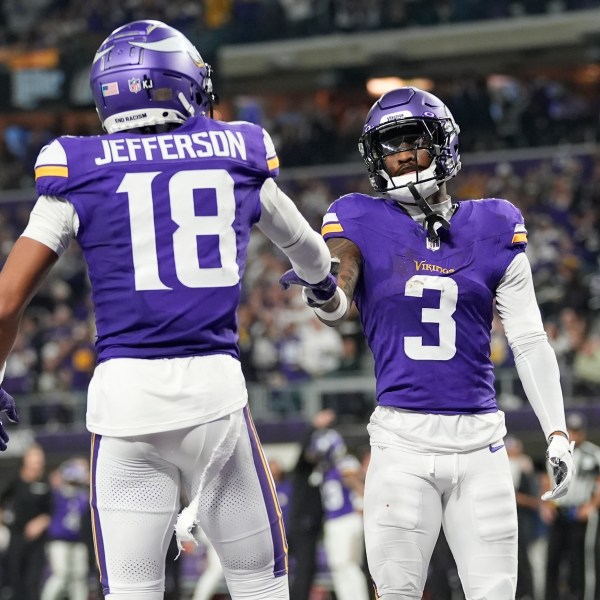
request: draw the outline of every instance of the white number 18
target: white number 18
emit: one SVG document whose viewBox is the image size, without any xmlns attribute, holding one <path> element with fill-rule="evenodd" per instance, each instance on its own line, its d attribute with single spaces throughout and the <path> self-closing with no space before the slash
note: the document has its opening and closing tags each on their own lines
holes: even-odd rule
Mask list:
<svg viewBox="0 0 600 600">
<path fill-rule="evenodd" d="M 172 219 L 178 226 L 173 236 L 173 252 L 176 274 L 181 283 L 189 288 L 228 287 L 237 284 L 239 280 L 239 268 L 236 261 L 237 254 L 236 235 L 233 227 L 236 206 L 234 194 L 234 180 L 226 170 L 197 170 L 176 172 L 169 180 L 168 192 Z M 136 290 L 158 290 L 171 289 L 160 280 L 153 205 L 152 182 L 161 172 L 127 173 L 117 189 L 117 193 L 126 193 L 128 197 L 133 259 Z M 198 261 L 197 240 L 198 236 L 218 236 L 221 267 L 202 267 Z M 194 203 L 194 190 L 209 189 L 216 191 L 217 215 L 201 216 L 195 214 Z"/>
</svg>

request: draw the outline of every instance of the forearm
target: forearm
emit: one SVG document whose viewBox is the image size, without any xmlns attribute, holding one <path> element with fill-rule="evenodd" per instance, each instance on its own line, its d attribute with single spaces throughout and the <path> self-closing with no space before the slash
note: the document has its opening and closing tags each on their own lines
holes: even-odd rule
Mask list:
<svg viewBox="0 0 600 600">
<path fill-rule="evenodd" d="M 300 236 L 291 244 L 287 246 L 280 246 L 280 248 L 286 255 L 290 261 L 295 272 L 303 279 L 309 283 L 319 283 L 326 277 L 330 270 L 331 266 L 331 257 L 319 234 L 310 228 L 307 222 Z"/>
<path fill-rule="evenodd" d="M 6 359 L 14 344 L 23 312 L 38 288 L 41 282 L 58 258 L 57 254 L 44 245 L 32 239 L 20 237 L 16 242 L 0 274 L 0 369 L 4 366 Z"/>
<path fill-rule="evenodd" d="M 6 360 L 15 342 L 24 308 L 29 299 L 20 297 L 14 285 L 14 279 L 10 274 L 15 271 L 17 265 L 11 254 L 8 259 L 3 270 L 0 274 L 0 369 L 3 377 Z"/>
<path fill-rule="evenodd" d="M 327 241 L 331 256 L 340 259 L 339 271 L 337 278 L 339 292 L 332 300 L 315 311 L 321 321 L 330 326 L 335 326 L 347 318 L 351 308 L 355 289 L 362 270 L 362 256 L 358 247 L 348 239 L 342 238 L 332 238 Z"/>
<path fill-rule="evenodd" d="M 564 409 L 559 370 L 555 354 L 546 339 L 539 339 L 529 344 L 518 347 L 513 346 L 516 367 L 522 384 L 528 399 L 538 419 L 547 439 L 552 435 L 558 433 L 567 437 Z"/>
<path fill-rule="evenodd" d="M 4 316 L 0 317 L 0 385 L 3 380 L 6 362 L 8 356 L 15 342 L 19 327 L 21 318 L 21 314 L 13 316 Z"/>
<path fill-rule="evenodd" d="M 555 353 L 548 342 L 535 296 L 529 262 L 523 253 L 516 257 L 508 268 L 496 292 L 497 308 L 503 324 L 509 344 L 514 354 L 516 367 L 528 399 L 542 427 L 546 438 L 557 432 L 566 436 L 566 429 L 563 398 L 560 383 L 560 375 Z"/>
<path fill-rule="evenodd" d="M 273 179 L 267 179 L 264 184 L 260 194 L 261 204 L 261 217 L 257 225 L 265 235 L 283 251 L 290 261 L 296 274 L 308 283 L 317 283 L 323 280 L 330 271 L 331 263 L 331 257 L 324 242 L 319 234 L 313 230 L 298 210 L 290 198 L 281 190 L 277 186 Z"/>
</svg>

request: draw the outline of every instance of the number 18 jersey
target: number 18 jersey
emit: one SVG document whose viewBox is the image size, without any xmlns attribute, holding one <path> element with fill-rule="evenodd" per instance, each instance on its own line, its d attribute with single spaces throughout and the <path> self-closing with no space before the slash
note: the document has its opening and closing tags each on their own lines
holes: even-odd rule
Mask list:
<svg viewBox="0 0 600 600">
<path fill-rule="evenodd" d="M 236 313 L 251 226 L 260 218 L 260 189 L 265 180 L 278 174 L 278 160 L 268 134 L 260 127 L 245 122 L 227 123 L 197 116 L 171 132 L 149 135 L 123 132 L 111 135 L 88 137 L 62 136 L 41 151 L 35 167 L 37 194 L 67 199 L 74 207 L 80 224 L 76 237 L 88 263 L 97 327 L 97 349 L 99 363 L 112 358 L 164 358 L 224 354 L 238 358 Z"/>
<path fill-rule="evenodd" d="M 359 247 L 363 258 L 362 275 L 357 285 L 354 299 L 359 310 L 365 334 L 374 356 L 377 398 L 379 405 L 436 414 L 466 414 L 496 412 L 497 408 L 494 390 L 493 364 L 489 355 L 495 291 L 512 259 L 526 248 L 526 231 L 520 211 L 506 200 L 494 199 L 461 201 L 448 230 L 441 230 L 441 243 L 437 246 L 428 243 L 425 229 L 394 202 L 361 194 L 349 194 L 335 201 L 325 215 L 322 230 L 325 239 L 337 237 L 349 239 Z"/>
</svg>

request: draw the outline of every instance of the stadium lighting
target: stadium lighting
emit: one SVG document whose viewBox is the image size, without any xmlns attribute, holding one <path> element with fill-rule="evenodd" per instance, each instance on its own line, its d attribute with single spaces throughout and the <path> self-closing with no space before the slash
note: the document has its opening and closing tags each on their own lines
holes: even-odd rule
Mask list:
<svg viewBox="0 0 600 600">
<path fill-rule="evenodd" d="M 381 77 L 379 78 L 372 78 L 367 81 L 366 87 L 367 91 L 371 96 L 376 97 L 380 96 L 385 93 L 399 87 L 408 86 L 414 86 L 426 91 L 432 90 L 434 86 L 434 82 L 430 79 L 424 78 L 419 78 L 405 79 L 398 77 Z"/>
</svg>

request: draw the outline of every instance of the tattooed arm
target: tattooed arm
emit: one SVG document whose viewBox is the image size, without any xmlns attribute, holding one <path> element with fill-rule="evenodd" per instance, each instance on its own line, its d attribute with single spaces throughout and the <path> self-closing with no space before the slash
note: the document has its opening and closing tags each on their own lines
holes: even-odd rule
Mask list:
<svg viewBox="0 0 600 600">
<path fill-rule="evenodd" d="M 362 265 L 362 256 L 358 247 L 350 240 L 343 238 L 332 238 L 326 241 L 332 257 L 336 257 L 340 259 L 340 264 L 337 279 L 337 285 L 347 298 L 346 309 L 340 316 L 336 315 L 333 319 L 326 314 L 329 313 L 335 313 L 340 307 L 340 300 L 337 294 L 332 300 L 315 311 L 316 314 L 322 322 L 329 326 L 334 326 L 340 323 L 347 318 L 351 307 L 355 288 L 361 273 Z"/>
</svg>

